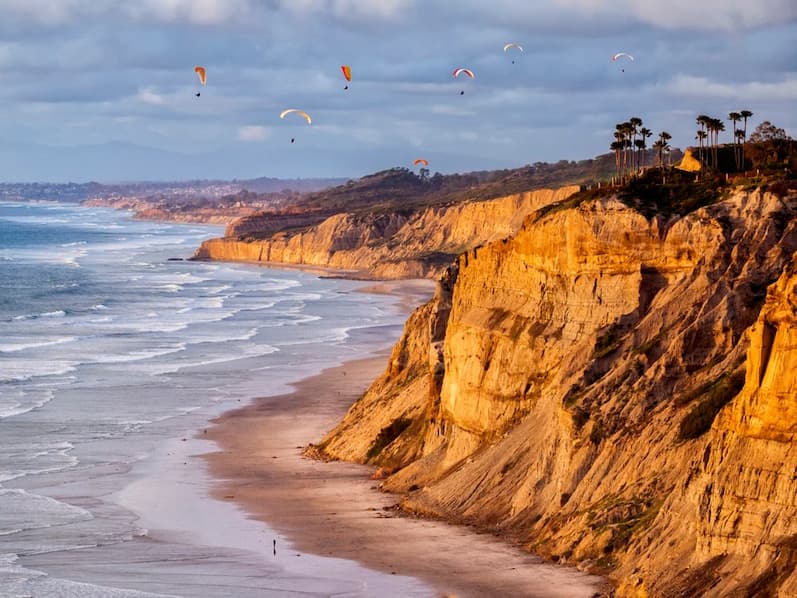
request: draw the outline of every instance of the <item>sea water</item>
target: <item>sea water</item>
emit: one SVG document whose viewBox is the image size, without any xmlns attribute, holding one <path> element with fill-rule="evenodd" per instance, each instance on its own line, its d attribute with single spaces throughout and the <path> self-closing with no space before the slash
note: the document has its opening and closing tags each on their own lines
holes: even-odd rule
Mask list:
<svg viewBox="0 0 797 598">
<path fill-rule="evenodd" d="M 305 555 L 301 566 L 265 557 L 271 549 L 271 532 L 247 518 L 232 505 L 208 498 L 209 481 L 200 459 L 190 459 L 184 437 L 193 437 L 212 417 L 255 397 L 288 391 L 290 383 L 343 361 L 365 355 L 374 347 L 367 338 L 396 339 L 404 316 L 393 297 L 356 292 L 360 285 L 352 281 L 321 279 L 309 273 L 267 269 L 251 265 L 184 261 L 204 239 L 222 234 L 221 227 L 138 222 L 125 212 L 53 203 L 0 203 L 0 596 L 153 596 L 430 595 L 416 580 L 372 572 L 350 562 Z M 125 498 L 146 479 L 150 513 L 162 513 L 156 534 L 142 526 L 141 517 Z M 178 516 L 181 502 L 214 522 L 210 529 L 228 529 L 230 538 L 204 537 Z M 159 482 L 150 471 L 172 471 Z"/>
</svg>

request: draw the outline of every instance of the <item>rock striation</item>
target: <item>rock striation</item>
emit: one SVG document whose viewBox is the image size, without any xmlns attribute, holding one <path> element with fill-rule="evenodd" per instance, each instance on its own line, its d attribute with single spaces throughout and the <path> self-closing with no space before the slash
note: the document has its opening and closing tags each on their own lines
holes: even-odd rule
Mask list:
<svg viewBox="0 0 797 598">
<path fill-rule="evenodd" d="M 476 525 L 518 541 L 537 553 L 611 575 L 621 596 L 704 596 L 795 595 L 797 432 L 796 296 L 797 206 L 793 198 L 755 191 L 738 191 L 723 201 L 682 216 L 648 218 L 613 198 L 599 199 L 528 216 L 515 234 L 464 252 L 443 274 L 435 298 L 412 315 L 384 373 L 315 450 L 329 457 L 378 465 L 383 489 L 402 493 L 405 511 Z"/>
</svg>

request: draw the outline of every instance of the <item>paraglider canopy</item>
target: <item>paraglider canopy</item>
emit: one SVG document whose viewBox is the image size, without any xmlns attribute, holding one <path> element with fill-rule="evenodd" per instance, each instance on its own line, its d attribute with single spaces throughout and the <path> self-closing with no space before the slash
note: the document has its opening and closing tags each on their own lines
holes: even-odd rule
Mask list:
<svg viewBox="0 0 797 598">
<path fill-rule="evenodd" d="M 505 53 L 509 52 L 509 50 L 514 48 L 523 54 L 524 50 L 522 46 L 516 43 L 506 43 L 503 48 Z M 514 64 L 516 60 L 512 59 L 512 64 Z"/>
<path fill-rule="evenodd" d="M 456 78 L 463 74 L 467 75 L 471 79 L 475 78 L 474 72 L 469 69 L 465 68 L 458 68 L 453 71 L 452 75 L 455 79 Z"/>
<path fill-rule="evenodd" d="M 201 85 L 206 85 L 206 68 L 201 66 L 195 66 L 194 70 L 196 74 L 197 74 Z"/>
<path fill-rule="evenodd" d="M 341 65 L 341 70 L 345 79 L 350 82 L 351 80 L 351 69 L 349 65 Z"/>
<path fill-rule="evenodd" d="M 620 52 L 612 56 L 612 61 L 615 62 L 619 59 L 622 58 L 626 58 L 630 60 L 630 61 L 634 61 L 634 57 L 633 56 L 629 54 L 624 52 Z M 622 68 L 621 71 L 624 72 L 624 68 Z"/>
<path fill-rule="evenodd" d="M 421 158 L 419 158 L 414 161 L 413 165 L 416 166 L 420 164 L 421 164 L 425 165 L 423 166 L 428 168 L 429 164 L 428 160 Z"/>
<path fill-rule="evenodd" d="M 289 113 L 295 113 L 302 117 L 307 121 L 308 125 L 312 124 L 312 120 L 309 114 L 304 111 L 296 109 L 287 109 L 282 111 L 279 118 L 284 119 Z"/>
<path fill-rule="evenodd" d="M 633 61 L 635 60 L 633 56 L 629 54 L 624 52 L 620 52 L 612 56 L 612 61 L 617 61 L 620 57 L 625 57 Z"/>
</svg>

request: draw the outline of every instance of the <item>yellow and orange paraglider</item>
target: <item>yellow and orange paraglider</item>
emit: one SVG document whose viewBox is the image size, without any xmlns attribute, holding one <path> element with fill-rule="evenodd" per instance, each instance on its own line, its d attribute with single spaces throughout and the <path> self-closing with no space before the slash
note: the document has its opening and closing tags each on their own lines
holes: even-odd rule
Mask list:
<svg viewBox="0 0 797 598">
<path fill-rule="evenodd" d="M 308 124 L 312 124 L 312 120 L 309 114 L 304 111 L 296 109 L 286 109 L 280 113 L 280 118 L 283 119 L 290 113 L 295 113 L 300 116 L 306 120 Z"/>
<path fill-rule="evenodd" d="M 312 125 L 312 119 L 309 114 L 304 111 L 296 109 L 286 109 L 280 113 L 280 118 L 283 119 L 289 114 L 294 113 L 302 117 L 307 121 L 308 125 Z M 295 143 L 295 138 L 291 138 L 291 143 Z"/>
<path fill-rule="evenodd" d="M 195 66 L 194 71 L 197 75 L 202 86 L 206 86 L 206 68 L 202 66 Z M 201 92 L 197 92 L 194 94 L 197 98 L 201 96 Z"/>
<path fill-rule="evenodd" d="M 421 158 L 417 158 L 419 159 L 414 160 L 413 165 L 416 166 L 420 164 L 421 164 L 425 167 L 426 167 L 430 166 L 428 160 Z"/>
<path fill-rule="evenodd" d="M 351 69 L 349 65 L 342 65 L 341 68 L 343 75 L 347 82 L 351 82 L 352 77 L 351 73 Z M 347 85 L 343 88 L 347 90 L 348 90 L 348 85 Z"/>
</svg>

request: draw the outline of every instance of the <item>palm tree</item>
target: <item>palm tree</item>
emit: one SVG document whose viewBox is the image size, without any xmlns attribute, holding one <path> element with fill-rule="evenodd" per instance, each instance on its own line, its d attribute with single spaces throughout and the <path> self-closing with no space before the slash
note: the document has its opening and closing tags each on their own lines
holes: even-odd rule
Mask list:
<svg viewBox="0 0 797 598">
<path fill-rule="evenodd" d="M 670 147 L 667 142 L 672 138 L 670 134 L 666 131 L 662 131 L 659 135 L 659 140 L 661 144 L 659 148 L 659 158 L 660 166 L 664 167 L 663 166 L 663 154 L 669 152 Z"/>
<path fill-rule="evenodd" d="M 738 139 L 736 135 L 734 134 L 734 139 L 733 143 L 734 147 L 734 152 L 735 166 L 737 171 L 739 170 L 740 156 L 740 151 L 737 143 Z M 728 116 L 728 120 L 732 122 L 733 126 L 733 130 L 735 134 L 736 128 L 736 123 L 740 121 L 742 117 L 739 112 L 730 112 Z"/>
<path fill-rule="evenodd" d="M 704 145 L 705 147 L 707 144 L 707 140 L 708 134 L 703 130 L 698 130 L 696 138 L 699 142 L 699 158 L 703 164 L 706 161 Z"/>
<path fill-rule="evenodd" d="M 618 145 L 618 153 L 617 157 L 618 163 L 618 176 L 622 179 L 624 175 L 624 167 L 625 145 L 626 138 L 623 124 L 616 124 L 616 129 L 614 135 L 615 141 Z"/>
<path fill-rule="evenodd" d="M 632 169 L 636 170 L 639 161 L 636 150 L 637 147 L 636 142 L 636 138 L 639 132 L 639 128 L 642 126 L 643 122 L 639 117 L 631 117 L 628 122 L 630 126 L 630 138 L 632 146 L 635 150 L 632 154 Z"/>
<path fill-rule="evenodd" d="M 653 143 L 653 147 L 655 151 L 658 165 L 661 169 L 662 165 L 662 154 L 663 148 L 665 144 L 660 138 Z"/>
<path fill-rule="evenodd" d="M 716 168 L 719 168 L 718 158 L 719 138 L 719 132 L 725 131 L 725 127 L 724 123 L 719 119 L 712 119 L 712 127 L 714 134 L 714 163 Z"/>
<path fill-rule="evenodd" d="M 710 143 L 709 136 L 709 124 L 711 119 L 708 115 L 700 114 L 696 119 L 697 124 L 700 126 L 700 132 L 697 134 L 699 135 L 703 134 L 703 138 L 706 139 L 706 147 L 707 151 Z M 708 165 L 708 159 L 706 159 L 706 165 Z M 710 152 L 706 151 L 706 154 L 710 154 Z"/>
<path fill-rule="evenodd" d="M 652 136 L 653 132 L 648 128 L 642 127 L 639 132 L 641 139 L 642 143 L 641 147 L 642 153 L 642 167 L 645 168 L 646 158 L 646 139 Z"/>
<path fill-rule="evenodd" d="M 743 129 L 736 129 L 734 132 L 735 141 L 739 147 L 740 161 L 740 169 L 743 169 L 744 166 L 743 161 L 743 152 L 742 150 L 745 139 L 745 133 Z"/>
<path fill-rule="evenodd" d="M 743 120 L 744 126 L 743 131 L 744 135 L 742 139 L 741 161 L 742 165 L 742 171 L 745 167 L 745 156 L 744 158 L 745 150 L 747 122 L 748 118 L 753 117 L 753 112 L 746 110 L 740 111 L 740 115 Z"/>
<path fill-rule="evenodd" d="M 620 153 L 623 147 L 624 147 L 624 143 L 618 139 L 610 144 L 610 148 L 615 154 L 615 160 L 616 170 L 619 178 L 620 174 L 620 170 L 621 162 Z M 615 133 L 615 137 L 617 137 L 617 133 Z"/>
<path fill-rule="evenodd" d="M 628 149 L 631 145 L 631 133 L 633 128 L 629 121 L 615 125 L 618 133 L 619 133 L 619 140 L 623 143 L 622 166 L 622 176 L 624 177 L 628 167 Z"/>
</svg>

